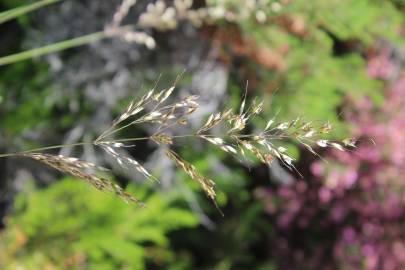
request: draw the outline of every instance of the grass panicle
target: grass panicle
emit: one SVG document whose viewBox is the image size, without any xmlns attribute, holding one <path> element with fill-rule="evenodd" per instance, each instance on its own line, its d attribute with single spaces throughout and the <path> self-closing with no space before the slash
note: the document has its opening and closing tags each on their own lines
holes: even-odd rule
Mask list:
<svg viewBox="0 0 405 270">
<path fill-rule="evenodd" d="M 355 139 L 346 139 L 341 142 L 328 140 L 324 137 L 333 130 L 331 123 L 317 125 L 299 118 L 289 121 L 278 122 L 274 117 L 266 121 L 265 127 L 252 133 L 246 132 L 252 118 L 259 117 L 263 109 L 263 102 L 259 102 L 255 99 L 248 105 L 245 94 L 237 114 L 231 108 L 226 108 L 221 112 L 215 112 L 210 114 L 202 126 L 185 134 L 173 135 L 176 128 L 187 126 L 190 118 L 198 108 L 198 96 L 191 95 L 176 101 L 171 97 L 176 88 L 178 78 L 174 84 L 168 88 L 158 91 L 155 87 L 137 99 L 132 100 L 123 111 L 100 136 L 92 142 L 86 143 L 78 143 L 71 146 L 90 144 L 103 150 L 125 169 L 133 168 L 146 178 L 157 180 L 141 163 L 126 154 L 124 148 L 134 147 L 135 141 L 149 140 L 164 148 L 167 156 L 171 160 L 191 178 L 197 182 L 210 200 L 215 203 L 216 194 L 214 181 L 200 174 L 194 166 L 182 158 L 173 150 L 173 146 L 179 139 L 188 137 L 205 141 L 218 147 L 222 150 L 237 158 L 249 159 L 253 156 L 263 163 L 270 165 L 276 159 L 282 162 L 286 167 L 299 173 L 293 165 L 294 160 L 285 147 L 278 146 L 280 141 L 293 141 L 317 155 L 314 147 L 330 147 L 343 151 L 348 147 L 355 147 Z M 22 156 L 34 159 L 60 171 L 83 179 L 98 189 L 114 193 L 126 201 L 141 204 L 139 200 L 126 193 L 122 188 L 110 181 L 91 173 L 86 172 L 87 169 L 102 171 L 107 170 L 90 163 L 69 157 L 38 153 L 38 150 L 45 150 L 65 147 L 67 145 L 59 145 L 30 150 L 14 154 L 6 154 L 1 156 Z M 122 138 L 119 136 L 123 130 L 129 129 L 141 124 L 151 126 L 153 131 L 149 137 Z"/>
</svg>

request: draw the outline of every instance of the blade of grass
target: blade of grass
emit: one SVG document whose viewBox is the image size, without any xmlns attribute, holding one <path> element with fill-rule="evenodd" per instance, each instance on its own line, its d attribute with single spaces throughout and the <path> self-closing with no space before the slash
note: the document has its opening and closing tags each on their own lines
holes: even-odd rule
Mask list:
<svg viewBox="0 0 405 270">
<path fill-rule="evenodd" d="M 9 10 L 0 13 L 0 24 L 1 24 L 8 21 L 18 17 L 22 15 L 26 14 L 35 10 L 54 3 L 62 1 L 60 0 L 43 0 L 41 1 L 35 2 L 35 3 L 19 7 Z"/>
</svg>

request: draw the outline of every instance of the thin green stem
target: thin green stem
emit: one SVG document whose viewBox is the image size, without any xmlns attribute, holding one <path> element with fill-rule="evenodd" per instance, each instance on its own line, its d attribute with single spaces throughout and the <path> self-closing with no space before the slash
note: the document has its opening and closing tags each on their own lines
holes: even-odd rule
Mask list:
<svg viewBox="0 0 405 270">
<path fill-rule="evenodd" d="M 43 0 L 31 4 L 19 7 L 9 10 L 0 13 L 0 24 L 1 24 L 13 19 L 28 13 L 43 7 L 57 2 L 60 2 L 62 0 Z"/>
<path fill-rule="evenodd" d="M 0 158 L 9 157 L 15 156 L 17 154 L 15 153 L 11 153 L 9 154 L 0 154 Z"/>
<path fill-rule="evenodd" d="M 76 47 L 84 45 L 104 39 L 112 36 L 104 31 L 98 32 L 71 39 L 55 43 L 41 47 L 2 57 L 0 57 L 0 66 L 6 65 L 25 60 L 60 51 L 67 49 Z M 121 29 L 130 29 L 133 25 L 129 25 L 118 28 Z"/>
<path fill-rule="evenodd" d="M 0 66 L 6 65 L 25 60 L 60 51 L 70 48 L 77 47 L 83 45 L 100 40 L 107 37 L 104 31 L 102 31 L 80 37 L 67 40 L 49 45 L 38 48 L 33 49 L 3 57 L 0 58 Z"/>
<path fill-rule="evenodd" d="M 65 144 L 57 145 L 44 147 L 32 149 L 17 153 L 20 154 L 34 152 L 42 151 L 46 150 L 57 149 L 67 147 L 73 147 L 77 146 L 90 145 L 94 143 L 92 142 L 79 142 L 81 143 Z"/>
<path fill-rule="evenodd" d="M 135 121 L 132 122 L 121 127 L 113 130 L 111 128 L 110 131 L 107 132 L 103 134 L 102 138 L 104 138 L 108 136 L 112 136 L 111 135 L 116 133 L 119 132 L 119 131 L 124 129 L 135 123 Z"/>
<path fill-rule="evenodd" d="M 56 145 L 38 148 L 30 149 L 25 151 L 13 153 L 4 154 L 0 154 L 0 158 L 7 157 L 15 156 L 28 153 L 36 152 L 53 149 L 57 149 L 65 147 L 73 147 L 77 146 L 90 145 L 94 143 L 92 142 L 79 142 L 81 143 L 68 144 Z"/>
<path fill-rule="evenodd" d="M 135 141 L 150 140 L 152 136 L 145 137 L 137 137 L 120 139 L 116 139 L 109 141 L 104 141 L 82 142 L 70 144 L 63 144 L 50 146 L 31 149 L 19 152 L 13 153 L 4 154 L 0 154 L 0 158 L 16 156 L 23 154 L 43 151 L 45 150 L 58 149 L 66 147 L 73 147 L 87 145 L 93 145 L 97 146 L 97 145 L 105 143 L 118 142 L 130 142 Z M 222 135 L 200 134 L 186 134 L 182 135 L 175 135 L 170 138 L 176 139 L 181 138 L 194 137 L 201 138 L 202 136 L 207 137 L 231 137 L 236 135 Z M 255 136 L 255 134 L 240 134 L 236 136 L 239 138 L 249 138 Z M 274 139 L 279 139 L 288 138 L 288 136 L 284 136 L 272 137 L 269 135 L 264 137 Z"/>
<path fill-rule="evenodd" d="M 150 135 L 149 137 L 137 137 L 131 138 L 119 139 L 111 140 L 114 142 L 127 142 L 136 141 L 147 140 L 151 139 Z M 195 137 L 199 135 L 191 134 L 187 134 L 185 135 L 181 135 L 171 136 L 171 138 L 178 138 Z M 102 142 L 98 142 L 98 144 L 104 143 Z"/>
</svg>

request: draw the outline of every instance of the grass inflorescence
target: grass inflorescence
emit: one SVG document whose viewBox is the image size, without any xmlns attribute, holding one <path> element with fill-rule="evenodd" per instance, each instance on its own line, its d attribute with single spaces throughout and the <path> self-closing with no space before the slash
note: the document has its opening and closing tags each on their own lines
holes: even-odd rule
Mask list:
<svg viewBox="0 0 405 270">
<path fill-rule="evenodd" d="M 251 155 L 269 166 L 276 158 L 288 168 L 297 171 L 294 166 L 294 159 L 284 147 L 278 146 L 279 141 L 294 141 L 317 155 L 313 147 L 331 147 L 343 151 L 348 147 L 354 147 L 356 142 L 352 139 L 346 139 L 340 142 L 327 140 L 325 136 L 332 131 L 332 125 L 328 123 L 316 125 L 298 118 L 290 121 L 278 122 L 274 117 L 266 121 L 266 125 L 261 129 L 252 133 L 246 132 L 252 118 L 260 116 L 263 109 L 263 102 L 259 102 L 255 99 L 248 106 L 245 95 L 237 112 L 229 108 L 210 114 L 200 127 L 185 134 L 172 135 L 173 128 L 187 126 L 190 118 L 199 107 L 198 96 L 191 95 L 179 100 L 173 100 L 171 96 L 176 87 L 177 80 L 171 87 L 158 91 L 155 87 L 139 98 L 131 101 L 125 109 L 111 124 L 104 132 L 93 141 L 88 143 L 78 143 L 71 145 L 63 145 L 49 146 L 17 153 L 0 155 L 0 157 L 10 156 L 31 158 L 65 173 L 73 175 L 86 181 L 98 189 L 116 194 L 127 202 L 133 202 L 142 205 L 140 201 L 124 191 L 120 186 L 90 171 L 105 171 L 105 169 L 89 162 L 79 160 L 73 157 L 41 153 L 46 150 L 72 146 L 91 144 L 103 150 L 125 169 L 134 168 L 146 178 L 157 180 L 140 162 L 125 154 L 121 150 L 135 146 L 136 141 L 149 140 L 164 148 L 167 156 L 171 160 L 191 178 L 197 182 L 205 193 L 215 204 L 216 194 L 214 181 L 204 176 L 191 164 L 182 158 L 174 151 L 172 146 L 179 139 L 188 137 L 205 141 L 214 145 L 238 159 L 249 159 Z M 154 126 L 154 131 L 150 136 L 130 138 L 119 138 L 120 132 L 141 124 L 148 124 Z"/>
</svg>

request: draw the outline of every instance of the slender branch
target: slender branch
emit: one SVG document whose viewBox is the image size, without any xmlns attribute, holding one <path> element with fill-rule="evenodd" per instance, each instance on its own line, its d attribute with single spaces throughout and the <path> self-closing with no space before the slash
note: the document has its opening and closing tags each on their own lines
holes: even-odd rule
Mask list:
<svg viewBox="0 0 405 270">
<path fill-rule="evenodd" d="M 78 146 L 94 144 L 91 142 L 79 142 L 81 143 L 67 144 L 57 145 L 44 147 L 31 149 L 25 151 L 13 153 L 4 154 L 0 154 L 0 158 L 7 157 L 16 156 L 22 154 L 36 152 L 53 149 L 59 149 L 65 147 L 73 147 Z"/>
</svg>

